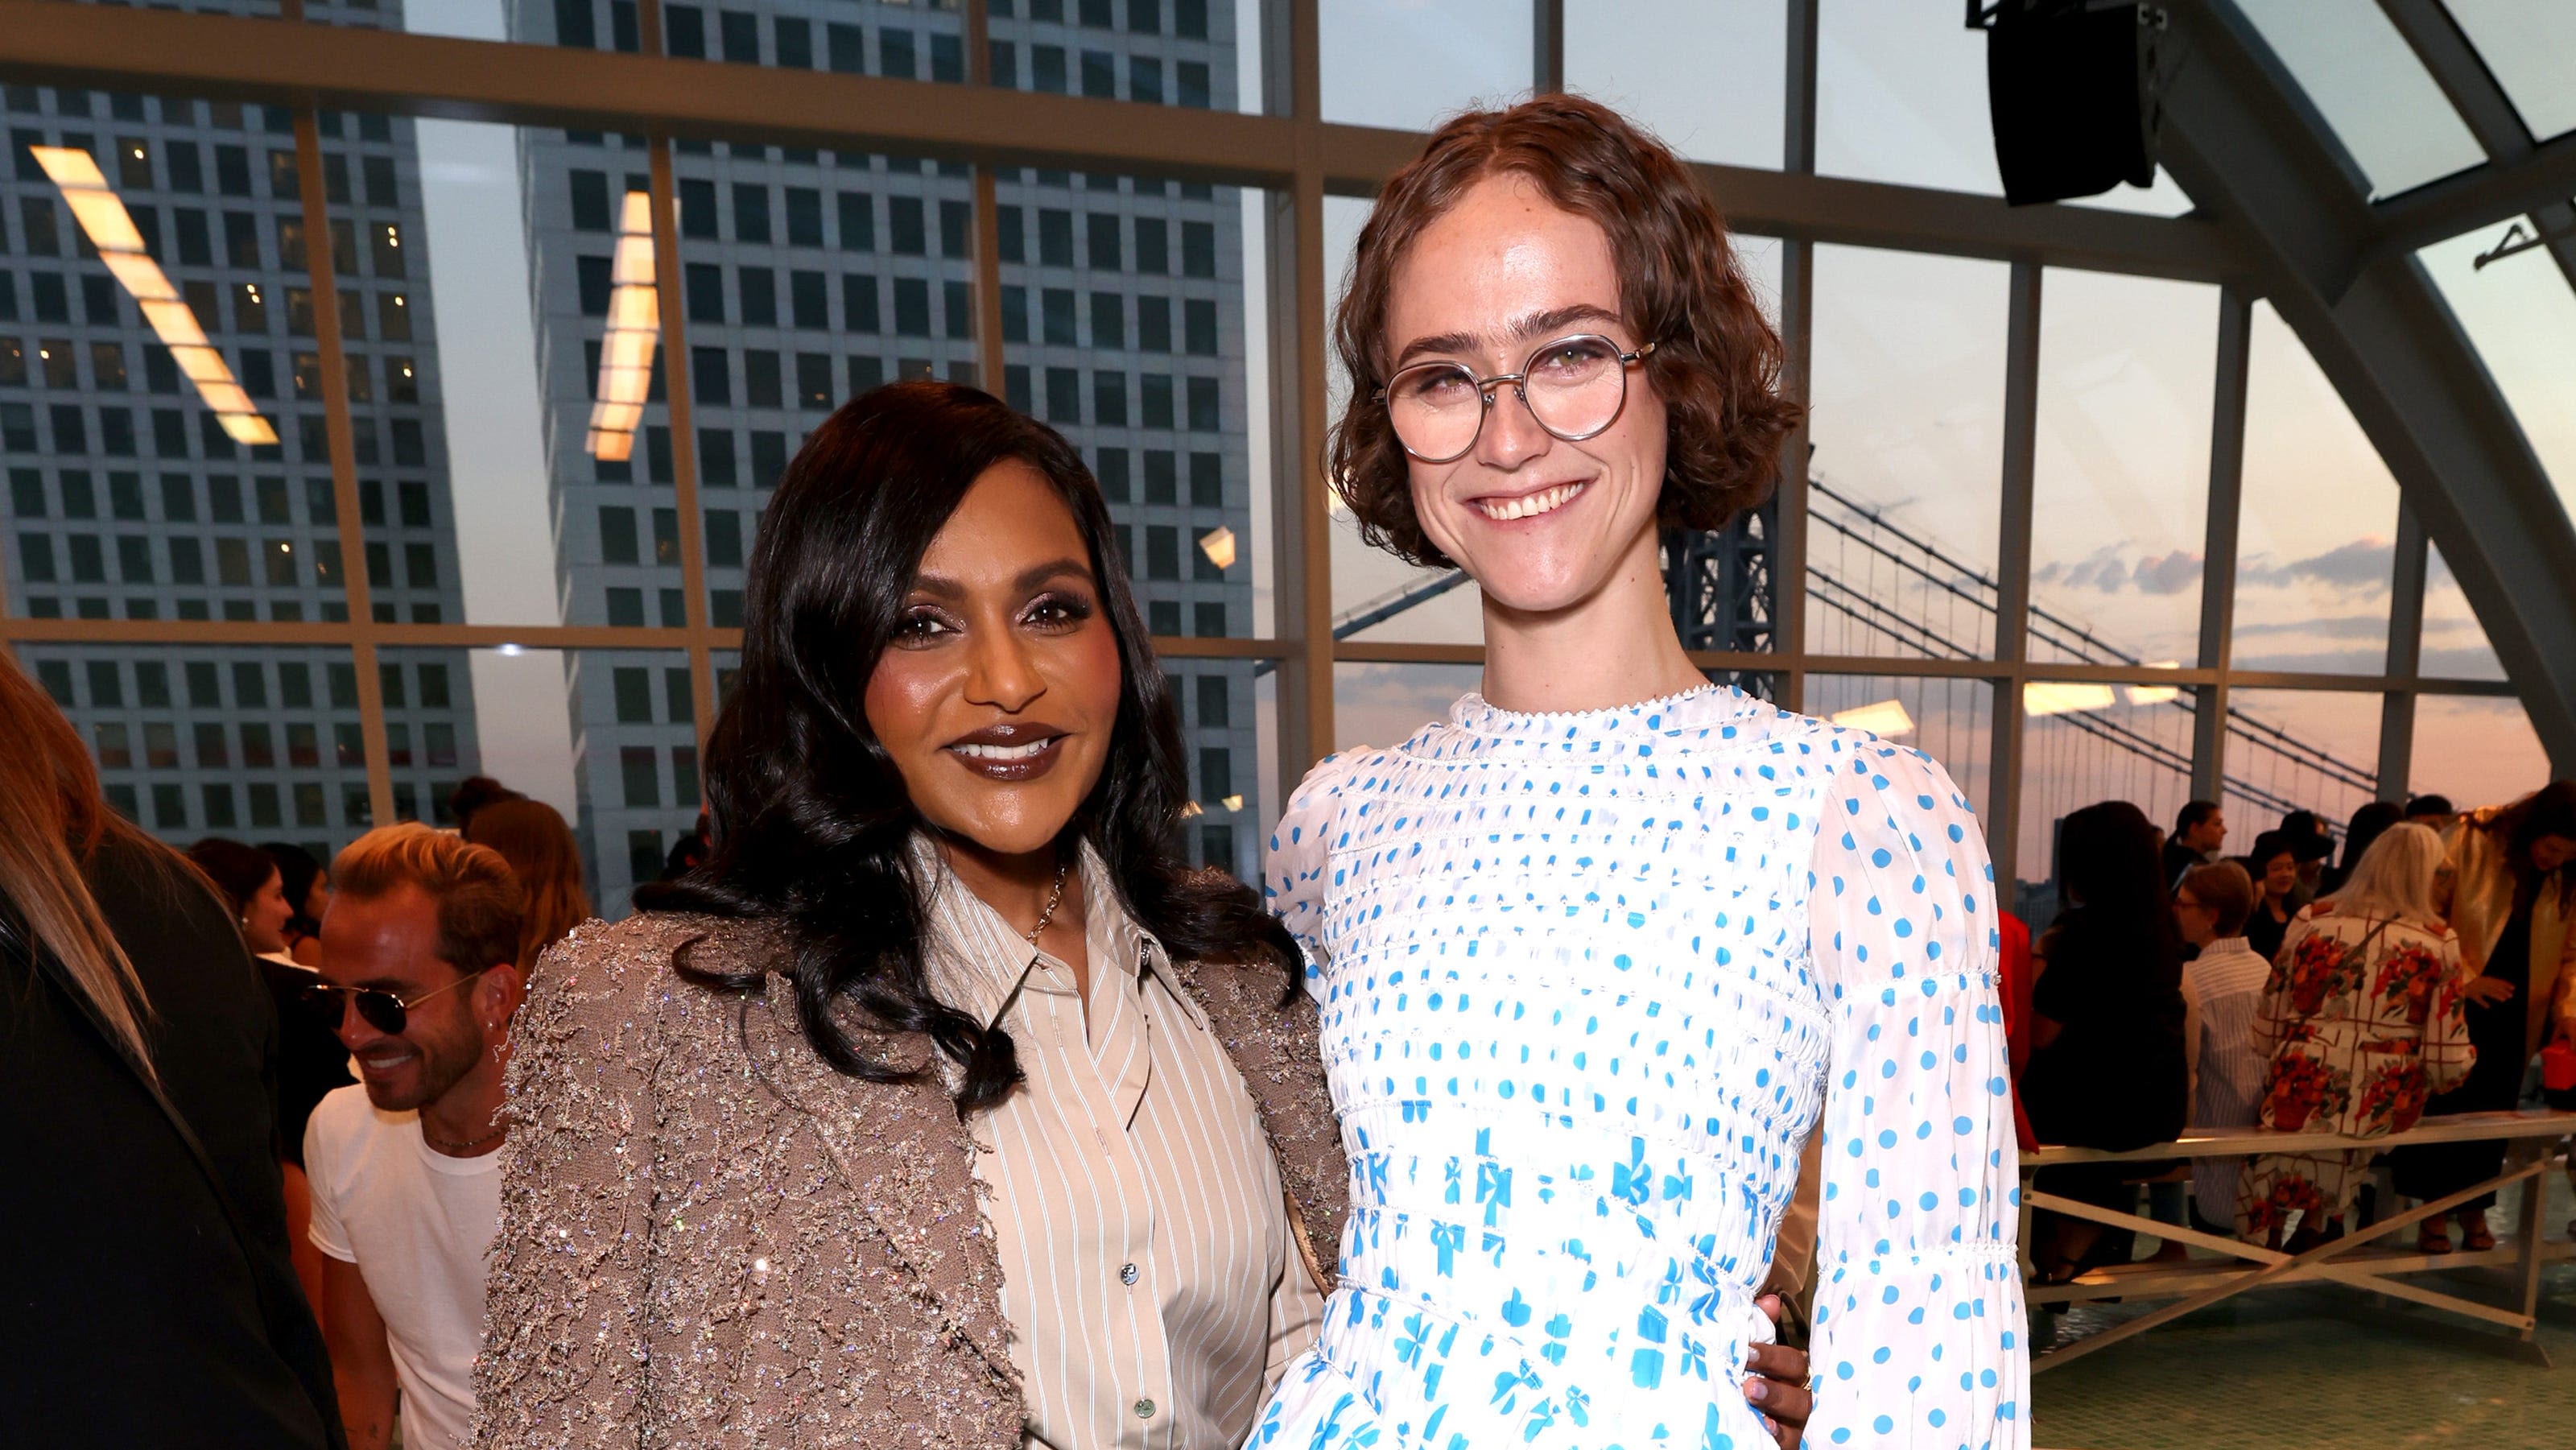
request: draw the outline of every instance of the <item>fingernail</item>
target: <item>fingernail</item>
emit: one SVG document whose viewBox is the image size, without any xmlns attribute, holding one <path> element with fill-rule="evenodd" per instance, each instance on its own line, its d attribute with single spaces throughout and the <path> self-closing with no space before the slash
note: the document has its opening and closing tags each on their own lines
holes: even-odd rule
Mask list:
<svg viewBox="0 0 2576 1450">
<path fill-rule="evenodd" d="M 1760 1379 L 1752 1380 L 1747 1393 L 1748 1400 L 1759 1401 L 1766 1400 L 1770 1392 L 1768 1382 Z"/>
</svg>

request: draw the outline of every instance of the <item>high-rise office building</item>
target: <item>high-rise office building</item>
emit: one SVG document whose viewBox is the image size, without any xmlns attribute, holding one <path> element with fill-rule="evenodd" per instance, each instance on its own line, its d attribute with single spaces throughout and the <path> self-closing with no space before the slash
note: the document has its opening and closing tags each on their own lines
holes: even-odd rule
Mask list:
<svg viewBox="0 0 2576 1450">
<path fill-rule="evenodd" d="M 16 544 L 5 564 L 10 610 L 39 618 L 300 622 L 345 620 L 347 610 L 292 118 L 287 111 L 186 99 L 12 86 L 1 92 L 11 156 L 0 186 L 0 521 Z M 90 740 L 110 799 L 141 825 L 175 843 L 213 832 L 334 850 L 372 823 L 351 652 L 317 645 L 25 644 L 19 656 Z M 377 619 L 430 623 L 462 620 L 413 127 L 406 119 L 324 113 L 320 143 L 369 580 Z M 396 813 L 435 821 L 455 781 L 475 768 L 475 726 L 464 650 L 387 650 L 379 667 Z M 132 285 L 136 240 L 186 309 L 147 315 Z M 102 212 L 66 204 L 81 174 L 119 201 L 133 233 L 95 236 Z M 212 355 L 239 390 L 226 418 L 197 380 Z M 399 24 L 398 9 L 369 12 L 366 23 Z"/>
<path fill-rule="evenodd" d="M 1005 397 L 1068 435 L 1101 477 L 1149 625 L 1156 635 L 1242 636 L 1254 632 L 1241 199 L 1237 191 L 1158 179 L 1015 169 L 996 177 Z M 739 624 L 744 566 L 770 489 L 807 432 L 842 401 L 899 376 L 976 381 L 972 174 L 966 167 L 914 158 L 689 140 L 674 145 L 679 264 L 710 622 Z M 667 406 L 649 403 L 626 462 L 602 461 L 587 447 L 624 195 L 647 189 L 648 153 L 638 137 L 528 130 L 519 139 L 561 590 L 570 624 L 684 623 L 679 524 Z M 601 908 L 614 915 L 697 813 L 699 779 L 684 659 L 588 650 L 569 661 L 581 827 L 595 848 Z M 1200 108 L 1231 98 L 1237 86 L 1232 8 L 1191 0 L 994 0 L 989 57 L 994 85 Z M 737 8 L 663 7 L 667 52 L 678 57 L 963 84 L 962 18 L 950 7 L 865 0 L 757 0 Z M 1191 858 L 1251 876 L 1260 843 L 1253 664 L 1190 659 L 1169 666 L 1188 737 L 1196 815 L 1187 825 Z M 640 43 L 633 8 L 619 0 L 513 0 L 514 39 L 632 50 Z"/>
</svg>

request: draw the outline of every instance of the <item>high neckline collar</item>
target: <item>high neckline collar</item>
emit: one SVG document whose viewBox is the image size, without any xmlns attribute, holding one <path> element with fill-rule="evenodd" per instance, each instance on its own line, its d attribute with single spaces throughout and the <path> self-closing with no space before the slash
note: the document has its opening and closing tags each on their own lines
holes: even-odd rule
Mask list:
<svg viewBox="0 0 2576 1450">
<path fill-rule="evenodd" d="M 1478 691 L 1469 691 L 1452 706 L 1450 722 L 1463 729 L 1490 734 L 1523 734 L 1552 726 L 1619 728 L 1633 723 L 1646 730 L 1675 730 L 1697 728 L 1744 712 L 1754 701 L 1736 687 L 1710 682 L 1686 690 L 1623 705 L 1564 711 L 1517 711 L 1493 704 Z"/>
</svg>

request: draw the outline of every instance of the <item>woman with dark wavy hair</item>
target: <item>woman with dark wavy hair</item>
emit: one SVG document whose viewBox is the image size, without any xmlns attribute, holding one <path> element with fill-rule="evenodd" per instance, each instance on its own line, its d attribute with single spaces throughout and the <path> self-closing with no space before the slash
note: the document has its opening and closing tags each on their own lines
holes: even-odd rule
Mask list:
<svg viewBox="0 0 2576 1450">
<path fill-rule="evenodd" d="M 2174 1139 L 2183 1131 L 2191 1101 L 2180 946 L 2155 827 L 2135 804 L 2107 800 L 2072 811 L 2059 822 L 2056 874 L 2065 906 L 2034 946 L 2034 1049 L 2020 1079 L 2021 1097 L 2041 1143 L 2127 1151 Z M 2044 1280 L 2062 1283 L 2106 1262 L 2126 1262 L 2135 1235 L 2071 1217 L 2046 1212 L 2035 1217 L 2033 1258 Z M 2041 1191 L 2119 1211 L 2134 1207 L 2135 1191 L 2126 1180 L 2139 1164 L 2081 1164 L 2041 1169 L 2035 1183 Z"/>
<path fill-rule="evenodd" d="M 1764 499 L 1797 407 L 1778 392 L 1780 353 L 1712 203 L 1668 150 L 1601 105 L 1562 95 L 1454 118 L 1388 183 L 1361 235 L 1333 337 L 1354 385 L 1327 466 L 1369 540 L 1414 563 L 1463 568 L 1483 593 L 1484 686 L 1398 748 L 1340 755 L 1312 771 L 1273 836 L 1267 886 L 1306 952 L 1345 1139 L 1368 1150 L 1354 1182 L 1340 1278 L 1316 1347 L 1292 1366 L 1258 1433 L 1265 1445 L 1759 1444 L 1774 1435 L 1791 1398 L 1738 1379 L 1761 1368 L 1771 1328 L 1753 1309 L 1811 1130 L 1825 1134 L 1814 1314 L 1817 1442 L 2026 1445 L 2024 1318 L 2014 1251 L 2016 1162 L 1997 981 L 1997 903 L 1973 813 L 1939 766 L 1920 753 L 1708 683 L 1677 637 L 1659 563 L 1664 529 L 1715 529 Z"/>
<path fill-rule="evenodd" d="M 626 923 L 584 926 L 541 959 L 510 1070 L 513 1130 L 477 1386 L 483 1445 L 710 1442 L 1103 1446 L 1134 1426 L 1192 1446 L 1239 1439 L 1289 1348 L 1310 1336 L 1322 1300 L 1295 1225 L 1338 1226 L 1341 1166 L 1328 1141 L 1264 1136 L 1321 1117 L 1311 1023 L 1280 1005 L 1294 978 L 1294 947 L 1242 884 L 1185 868 L 1172 847 L 1186 797 L 1177 719 L 1116 557 L 1105 504 L 1071 447 L 982 392 L 909 382 L 855 400 L 817 429 L 777 489 L 750 566 L 741 670 L 709 739 L 713 857 L 680 881 L 642 889 Z"/>
<path fill-rule="evenodd" d="M 477 1390 L 486 1445 L 775 1443 L 1086 1447 L 1141 1443 L 1205 1450 L 1238 1443 L 1288 1359 L 1313 1338 L 1347 1182 L 1293 943 L 1245 885 L 1182 865 L 1174 845 L 1187 801 L 1178 720 L 1123 574 L 1100 491 L 1061 438 L 978 391 L 908 382 L 851 402 L 814 433 L 773 498 L 750 569 L 741 670 L 709 741 L 713 856 L 679 881 L 640 890 L 629 922 L 583 927 L 538 966 L 511 1071 L 514 1123 Z"/>
</svg>

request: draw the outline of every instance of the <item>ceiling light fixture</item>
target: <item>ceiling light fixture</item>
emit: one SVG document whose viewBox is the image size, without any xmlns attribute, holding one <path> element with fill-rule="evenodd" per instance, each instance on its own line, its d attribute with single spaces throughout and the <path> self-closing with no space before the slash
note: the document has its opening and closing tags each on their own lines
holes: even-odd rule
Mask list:
<svg viewBox="0 0 2576 1450">
<path fill-rule="evenodd" d="M 75 219 L 110 272 L 137 301 L 145 319 L 230 438 L 244 445 L 273 445 L 279 441 L 274 427 L 251 403 L 220 354 L 210 344 L 197 318 L 146 248 L 139 230 L 89 153 L 77 148 L 34 146 L 28 150 L 62 194 Z"/>
<path fill-rule="evenodd" d="M 588 426 L 587 450 L 602 461 L 628 461 L 650 387 L 653 354 L 658 340 L 659 325 L 651 203 L 648 192 L 630 190 L 624 196 L 614 257 L 608 328 L 603 338 L 594 407 Z"/>
</svg>

